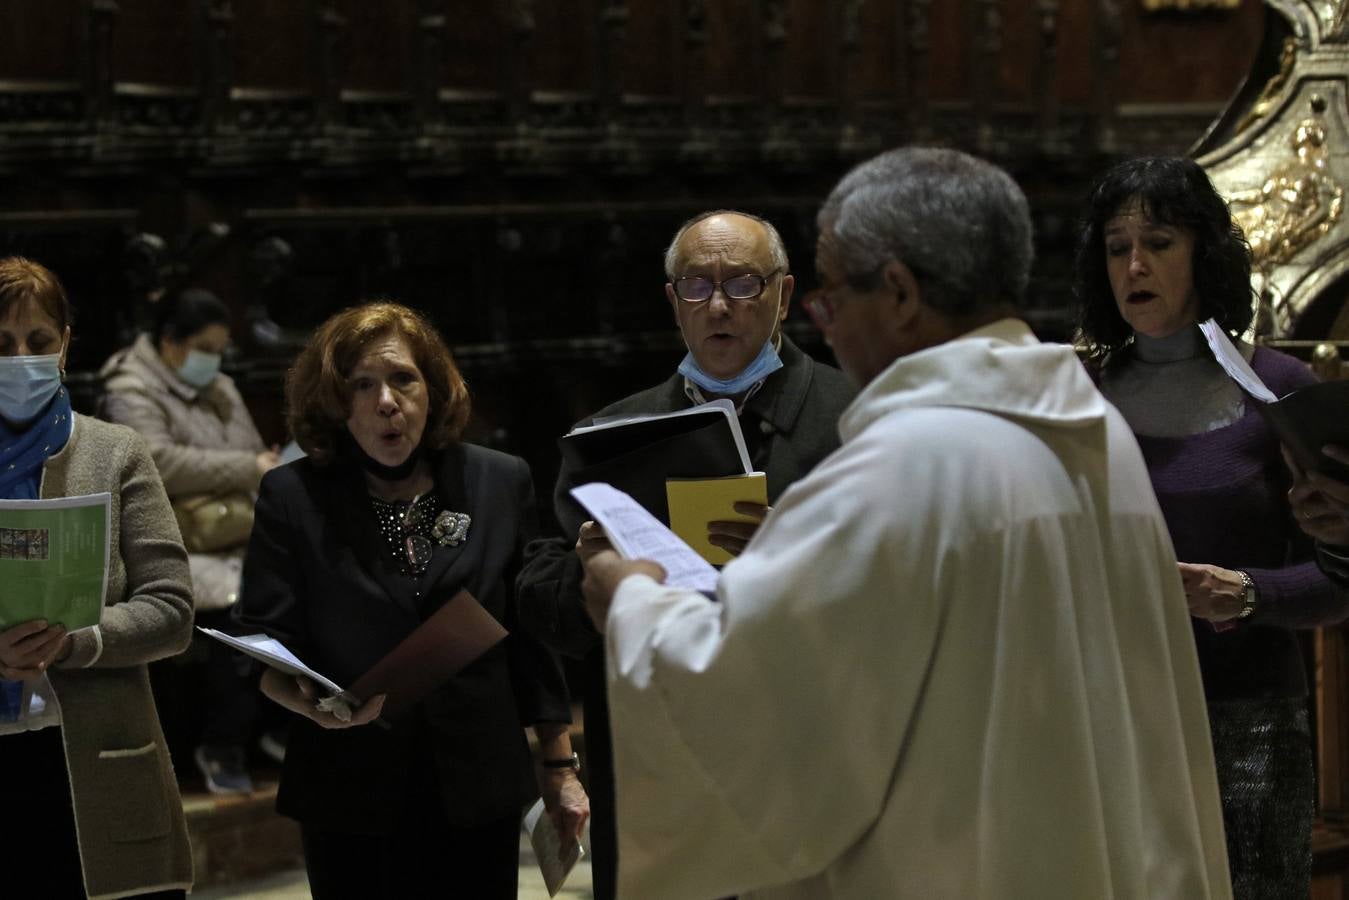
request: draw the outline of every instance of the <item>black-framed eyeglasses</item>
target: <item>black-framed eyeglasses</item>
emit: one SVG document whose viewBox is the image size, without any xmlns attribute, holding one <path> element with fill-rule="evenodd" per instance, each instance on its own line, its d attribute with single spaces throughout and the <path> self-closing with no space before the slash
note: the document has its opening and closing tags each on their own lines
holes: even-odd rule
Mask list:
<svg viewBox="0 0 1349 900">
<path fill-rule="evenodd" d="M 728 299 L 741 301 L 754 299 L 761 295 L 770 279 L 783 270 L 779 268 L 764 275 L 749 273 L 734 276 L 720 281 L 716 281 L 700 276 L 685 276 L 674 280 L 674 291 L 681 300 L 692 303 L 704 302 L 710 299 L 719 287 Z"/>
</svg>

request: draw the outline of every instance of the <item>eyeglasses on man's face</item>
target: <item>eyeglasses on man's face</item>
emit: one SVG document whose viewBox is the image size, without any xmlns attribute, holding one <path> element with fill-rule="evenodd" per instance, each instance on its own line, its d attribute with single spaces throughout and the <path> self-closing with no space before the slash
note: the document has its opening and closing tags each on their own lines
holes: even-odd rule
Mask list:
<svg viewBox="0 0 1349 900">
<path fill-rule="evenodd" d="M 770 279 L 783 270 L 779 268 L 764 275 L 749 273 L 734 276 L 720 281 L 716 281 L 700 276 L 686 276 L 676 279 L 674 283 L 675 293 L 681 300 L 692 303 L 704 302 L 710 299 L 719 287 L 722 291 L 725 297 L 731 300 L 752 300 L 761 295 Z"/>
</svg>

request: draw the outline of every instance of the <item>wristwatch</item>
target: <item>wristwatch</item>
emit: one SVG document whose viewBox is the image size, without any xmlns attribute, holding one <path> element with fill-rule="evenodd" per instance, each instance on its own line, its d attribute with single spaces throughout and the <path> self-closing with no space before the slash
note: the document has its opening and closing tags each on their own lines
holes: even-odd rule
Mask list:
<svg viewBox="0 0 1349 900">
<path fill-rule="evenodd" d="M 569 758 L 555 759 L 547 759 L 541 760 L 539 764 L 542 768 L 551 769 L 570 769 L 579 773 L 581 766 L 579 755 L 574 751 Z"/>
<path fill-rule="evenodd" d="M 1243 606 L 1236 618 L 1242 620 L 1248 619 L 1255 611 L 1257 600 L 1256 586 L 1250 576 L 1244 571 L 1238 570 L 1237 574 L 1241 577 L 1243 588 Z"/>
</svg>

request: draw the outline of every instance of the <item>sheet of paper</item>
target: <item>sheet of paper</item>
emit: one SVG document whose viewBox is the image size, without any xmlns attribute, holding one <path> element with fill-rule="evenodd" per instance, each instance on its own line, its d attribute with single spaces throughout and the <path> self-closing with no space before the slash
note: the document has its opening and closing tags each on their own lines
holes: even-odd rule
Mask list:
<svg viewBox="0 0 1349 900">
<path fill-rule="evenodd" d="M 710 593 L 715 591 L 718 575 L 717 570 L 688 545 L 627 494 L 606 484 L 593 482 L 572 489 L 571 494 L 605 530 L 616 550 L 627 559 L 650 559 L 660 564 L 667 573 L 666 583 L 678 587 Z"/>
<path fill-rule="evenodd" d="M 307 454 L 301 449 L 296 441 L 292 440 L 281 449 L 279 456 L 279 464 L 284 465 L 306 456 Z"/>
<path fill-rule="evenodd" d="M 6 587 L 0 594 L 0 628 L 37 619 L 63 624 L 70 631 L 99 624 L 106 592 L 110 531 L 111 494 L 104 493 L 47 500 L 0 500 L 0 579 Z"/>
<path fill-rule="evenodd" d="M 336 696 L 346 693 L 339 685 L 307 666 L 279 641 L 265 634 L 234 636 L 214 629 L 198 626 L 198 630 L 274 668 L 291 675 L 304 675 Z"/>
<path fill-rule="evenodd" d="M 1240 387 L 1257 400 L 1266 403 L 1272 403 L 1278 399 L 1263 382 L 1215 320 L 1210 319 L 1198 325 L 1219 364 Z"/>
<path fill-rule="evenodd" d="M 571 850 L 559 859 L 560 838 L 552 821 L 545 813 L 543 800 L 539 799 L 524 816 L 523 826 L 530 839 L 532 848 L 550 897 L 556 896 L 575 865 L 584 853 L 580 841 L 575 842 Z"/>
</svg>

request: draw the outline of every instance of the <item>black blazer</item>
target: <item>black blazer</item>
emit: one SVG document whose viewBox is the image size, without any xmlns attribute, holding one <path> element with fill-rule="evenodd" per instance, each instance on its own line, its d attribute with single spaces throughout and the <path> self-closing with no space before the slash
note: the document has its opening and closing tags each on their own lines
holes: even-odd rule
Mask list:
<svg viewBox="0 0 1349 900">
<path fill-rule="evenodd" d="M 277 804 L 282 814 L 331 830 L 375 834 L 388 833 L 418 772 L 436 771 L 451 824 L 466 826 L 506 817 L 537 796 L 523 724 L 570 721 L 567 691 L 557 659 L 513 625 L 512 590 L 523 548 L 537 528 L 531 475 L 524 460 L 477 446 L 459 445 L 433 459 L 442 508 L 468 513 L 472 519 L 465 541 L 457 547 L 437 547 L 428 570 L 415 582 L 398 574 L 382 543 L 360 469 L 344 461 L 320 468 L 307 458 L 269 472 L 262 481 L 234 619 L 246 630 L 266 632 L 280 640 L 308 665 L 343 685 L 353 682 L 463 587 L 512 632 L 505 641 L 461 672 L 386 731 L 374 725 L 329 731 L 297 716 L 287 750 Z"/>
</svg>

